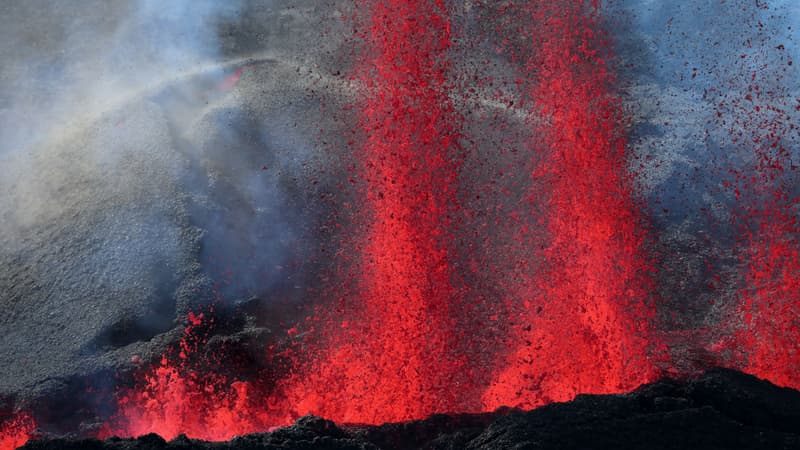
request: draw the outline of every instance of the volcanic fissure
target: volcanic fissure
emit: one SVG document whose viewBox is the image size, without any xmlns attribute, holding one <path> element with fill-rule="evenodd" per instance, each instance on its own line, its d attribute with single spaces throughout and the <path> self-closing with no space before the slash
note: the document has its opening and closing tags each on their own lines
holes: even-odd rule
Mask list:
<svg viewBox="0 0 800 450">
<path fill-rule="evenodd" d="M 351 13 L 338 17 L 351 33 L 353 67 L 340 77 L 350 93 L 342 109 L 347 116 L 346 179 L 339 183 L 341 199 L 330 201 L 348 217 L 326 225 L 337 234 L 315 300 L 282 317 L 281 327 L 263 332 L 268 343 L 241 351 L 244 336 L 219 337 L 248 304 L 229 306 L 223 292 L 214 289 L 214 302 L 189 314 L 181 335 L 159 357 L 136 361 L 134 372 L 120 374 L 117 385 L 106 394 L 114 404 L 89 435 L 100 438 L 156 433 L 168 440 L 181 435 L 215 442 L 250 433 L 270 431 L 311 414 L 344 424 L 378 424 L 423 419 L 437 413 L 488 413 L 504 406 L 528 410 L 581 395 L 623 393 L 662 377 L 697 373 L 675 363 L 674 336 L 659 326 L 659 240 L 632 169 L 632 125 L 612 39 L 599 0 L 498 2 L 467 2 L 483 36 L 464 36 L 463 6 L 444 0 L 355 0 Z M 695 363 L 697 370 L 720 365 L 750 373 L 782 386 L 800 389 L 800 255 L 795 133 L 790 111 L 798 105 L 779 105 L 789 94 L 758 86 L 779 84 L 763 66 L 757 76 L 745 62 L 737 76 L 748 88 L 741 101 L 720 105 L 719 126 L 729 128 L 746 162 L 727 169 L 726 191 L 735 205 L 729 224 L 735 236 L 739 285 L 725 321 L 708 325 L 722 336 L 702 348 L 715 357 Z M 469 102 L 498 104 L 505 115 L 522 114 L 514 139 L 498 143 L 504 157 L 479 155 L 469 128 L 492 117 Z M 15 449 L 36 435 L 36 415 L 25 409 L 0 415 L 0 450 Z M 484 66 L 501 59 L 512 81 L 501 86 L 489 75 L 464 71 L 464 55 L 471 46 L 492 48 Z M 143 340 L 155 340 L 170 324 L 162 323 L 140 340 L 119 326 L 109 351 Z M 214 89 L 229 91 L 249 76 L 244 64 L 228 73 Z M 514 180 L 512 189 L 476 175 L 482 157 L 491 170 Z M 493 280 L 493 290 L 485 290 L 477 280 Z M 491 248 L 503 240 L 513 251 Z"/>
</svg>

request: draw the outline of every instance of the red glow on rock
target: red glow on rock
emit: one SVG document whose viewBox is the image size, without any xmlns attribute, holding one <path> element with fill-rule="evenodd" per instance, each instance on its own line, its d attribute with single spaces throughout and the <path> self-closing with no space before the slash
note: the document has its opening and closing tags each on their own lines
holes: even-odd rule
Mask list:
<svg viewBox="0 0 800 450">
<path fill-rule="evenodd" d="M 461 122 L 448 96 L 446 54 L 451 44 L 449 19 L 443 1 L 418 0 L 362 1 L 361 6 L 370 10 L 361 66 L 355 70 L 368 91 L 359 107 L 364 143 L 357 151 L 362 164 L 355 182 L 363 184 L 363 203 L 352 245 L 359 256 L 353 271 L 358 284 L 356 298 L 348 299 L 322 313 L 321 348 L 301 380 L 287 389 L 298 414 L 314 413 L 339 422 L 376 423 L 422 418 L 434 413 L 471 409 L 463 404 L 470 401 L 458 381 L 463 380 L 464 362 L 453 347 L 456 330 L 451 318 L 458 301 L 452 282 L 453 270 L 448 249 L 451 225 L 448 213 L 453 212 L 459 158 L 455 155 Z"/>
<path fill-rule="evenodd" d="M 218 83 L 217 88 L 220 91 L 227 91 L 234 87 L 240 80 L 245 68 L 243 67 L 239 67 L 233 72 L 227 75 Z"/>
<path fill-rule="evenodd" d="M 546 177 L 550 192 L 545 197 L 530 200 L 546 208 L 546 228 L 550 237 L 550 245 L 541 252 L 545 267 L 519 296 L 529 306 L 515 307 L 519 314 L 507 365 L 483 397 L 487 407 L 512 406 L 530 408 L 554 401 L 567 401 L 579 393 L 614 393 L 629 390 L 656 377 L 657 372 L 648 359 L 649 349 L 648 329 L 655 310 L 648 303 L 652 267 L 643 252 L 644 229 L 626 172 L 626 144 L 620 97 L 612 90 L 613 76 L 605 58 L 610 51 L 598 26 L 595 6 L 581 1 L 526 4 L 515 12 L 535 53 L 525 62 L 531 83 L 530 94 L 542 114 L 537 129 L 546 158 L 533 177 Z"/>
<path fill-rule="evenodd" d="M 747 287 L 742 293 L 742 310 L 744 317 L 744 328 L 738 335 L 740 349 L 747 357 L 744 370 L 779 385 L 800 389 L 800 319 L 800 246 L 800 228 L 797 221 L 797 212 L 792 212 L 789 205 L 767 201 L 762 216 L 758 218 L 758 229 L 751 237 L 750 246 L 746 255 L 748 261 L 745 283 Z"/>
<path fill-rule="evenodd" d="M 191 438 L 213 441 L 228 440 L 234 436 L 263 431 L 275 425 L 289 423 L 286 419 L 277 418 L 267 403 L 263 402 L 264 394 L 248 381 L 242 381 L 224 374 L 224 361 L 200 358 L 198 350 L 204 343 L 204 314 L 190 314 L 185 334 L 177 349 L 166 353 L 158 364 L 136 375 L 136 387 L 119 391 L 117 400 L 118 414 L 99 432 L 98 437 L 125 436 L 135 437 L 154 432 L 168 440 L 184 434 Z"/>
<path fill-rule="evenodd" d="M 36 425 L 32 417 L 25 413 L 18 413 L 10 419 L 6 421 L 0 422 L 0 450 L 14 450 L 24 445 L 32 436 L 35 430 Z"/>
</svg>

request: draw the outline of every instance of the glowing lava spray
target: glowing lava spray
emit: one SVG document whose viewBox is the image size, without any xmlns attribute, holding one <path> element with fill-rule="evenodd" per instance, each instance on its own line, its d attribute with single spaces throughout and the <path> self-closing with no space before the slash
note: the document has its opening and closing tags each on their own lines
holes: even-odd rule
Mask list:
<svg viewBox="0 0 800 450">
<path fill-rule="evenodd" d="M 299 412 L 319 414 L 338 421 L 378 423 L 424 417 L 432 413 L 459 410 L 459 393 L 453 388 L 463 370 L 463 364 L 452 347 L 453 331 L 451 310 L 458 302 L 451 280 L 454 275 L 448 248 L 459 163 L 457 148 L 461 122 L 447 94 L 448 50 L 450 46 L 450 22 L 444 1 L 417 0 L 365 1 L 360 6 L 370 9 L 363 54 L 355 75 L 368 89 L 359 107 L 363 145 L 356 151 L 360 158 L 359 178 L 363 203 L 352 245 L 360 256 L 352 272 L 358 281 L 358 294 L 325 313 L 324 347 L 297 395 Z"/>
<path fill-rule="evenodd" d="M 644 226 L 632 196 L 631 182 L 627 175 L 626 140 L 620 97 L 613 90 L 614 78 L 607 61 L 611 51 L 598 24 L 597 2 L 530 2 L 517 11 L 534 51 L 524 64 L 531 85 L 530 94 L 541 115 L 536 125 L 541 141 L 536 146 L 546 153 L 544 163 L 533 176 L 546 178 L 550 191 L 542 198 L 531 198 L 531 202 L 544 203 L 550 244 L 543 252 L 546 268 L 536 275 L 532 291 L 520 292 L 517 301 L 527 300 L 517 322 L 515 349 L 511 351 L 507 365 L 483 397 L 488 408 L 506 405 L 530 408 L 554 401 L 567 401 L 579 393 L 609 393 L 627 390 L 654 379 L 656 371 L 648 359 L 650 342 L 647 336 L 654 309 L 648 302 L 652 266 L 643 253 Z"/>
</svg>

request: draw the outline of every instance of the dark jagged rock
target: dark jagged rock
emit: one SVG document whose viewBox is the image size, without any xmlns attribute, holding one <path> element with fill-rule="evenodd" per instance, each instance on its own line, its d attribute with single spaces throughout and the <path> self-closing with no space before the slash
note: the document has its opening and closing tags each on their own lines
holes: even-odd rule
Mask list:
<svg viewBox="0 0 800 450">
<path fill-rule="evenodd" d="M 74 450 L 88 449 L 93 450 L 191 450 L 209 449 L 230 450 L 309 450 L 314 449 L 337 450 L 378 450 L 377 446 L 358 438 L 338 427 L 332 422 L 317 417 L 309 416 L 299 419 L 294 425 L 279 429 L 271 433 L 259 433 L 236 437 L 227 442 L 208 442 L 190 439 L 182 435 L 169 442 L 154 434 L 150 434 L 134 439 L 111 438 L 104 441 L 94 440 L 77 440 L 59 439 L 31 441 L 22 448 L 29 450 L 49 450 L 53 449 Z"/>
<path fill-rule="evenodd" d="M 512 413 L 495 421 L 479 436 L 465 447 L 472 449 L 492 449 L 524 447 L 534 449 L 565 448 L 574 449 L 597 448 L 638 448 L 661 449 L 696 448 L 708 449 L 747 448 L 800 448 L 800 392 L 778 387 L 754 377 L 730 370 L 715 369 L 694 382 L 666 380 L 644 386 L 630 394 L 605 396 L 581 395 L 571 402 L 551 405 L 526 413 Z"/>
<path fill-rule="evenodd" d="M 314 417 L 302 417 L 294 425 L 271 432 L 238 437 L 227 442 L 211 443 L 179 437 L 169 443 L 154 434 L 135 439 L 83 440 L 52 439 L 28 442 L 24 450 L 85 449 L 107 450 L 206 449 L 234 450 L 265 449 L 427 449 L 431 450 L 474 449 L 800 449 L 800 392 L 775 386 L 768 382 L 732 370 L 716 369 L 695 380 L 683 381 L 667 379 L 644 386 L 628 394 L 612 395 L 581 395 L 570 402 L 549 405 L 529 412 L 511 410 L 479 415 L 436 415 L 424 420 L 377 426 L 338 426 L 332 422 Z"/>
</svg>

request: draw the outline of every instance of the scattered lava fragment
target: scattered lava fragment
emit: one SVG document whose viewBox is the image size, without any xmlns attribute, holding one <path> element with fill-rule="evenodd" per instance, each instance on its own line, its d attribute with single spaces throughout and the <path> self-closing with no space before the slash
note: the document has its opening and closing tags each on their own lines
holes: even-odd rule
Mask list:
<svg viewBox="0 0 800 450">
<path fill-rule="evenodd" d="M 779 385 L 800 389 L 800 246 L 800 223 L 798 219 L 800 195 L 796 166 L 798 135 L 793 87 L 796 83 L 796 73 L 792 67 L 783 63 L 784 46 L 775 41 L 781 38 L 781 31 L 770 28 L 773 17 L 768 5 L 762 4 L 760 8 L 750 7 L 749 27 L 753 30 L 748 40 L 760 44 L 750 46 L 741 55 L 729 75 L 730 93 L 720 101 L 719 116 L 730 121 L 727 128 L 738 152 L 746 155 L 744 167 L 730 170 L 736 177 L 734 188 L 739 207 L 734 218 L 740 227 L 742 266 L 742 282 L 736 314 L 741 317 L 740 328 L 733 332 L 734 348 L 740 359 L 733 364 L 738 368 Z"/>
<path fill-rule="evenodd" d="M 797 220 L 797 214 L 792 212 L 793 206 L 782 192 L 777 191 L 764 201 L 763 208 L 756 212 L 757 229 L 751 234 L 747 257 L 748 261 L 745 282 L 746 289 L 742 291 L 742 309 L 744 317 L 744 328 L 738 334 L 740 349 L 747 357 L 743 370 L 779 385 L 800 389 L 800 350 L 797 343 L 800 339 L 800 245 L 798 238 L 800 231 Z"/>
<path fill-rule="evenodd" d="M 469 400 L 462 390 L 455 388 L 464 369 L 453 347 L 454 331 L 450 312 L 457 301 L 451 279 L 453 275 L 448 246 L 450 225 L 459 161 L 455 154 L 460 131 L 459 118 L 448 96 L 446 53 L 451 44 L 449 16 L 443 1 L 419 0 L 361 1 L 369 14 L 363 53 L 356 75 L 370 90 L 359 107 L 364 143 L 357 151 L 361 162 L 359 178 L 363 186 L 363 205 L 353 246 L 361 257 L 354 270 L 358 283 L 358 295 L 324 313 L 323 348 L 302 382 L 291 389 L 298 402 L 294 406 L 300 414 L 313 413 L 340 422 L 379 423 L 424 417 L 433 413 L 465 409 L 456 402 Z"/>
<path fill-rule="evenodd" d="M 263 395 L 251 383 L 228 378 L 222 371 L 215 370 L 225 366 L 222 361 L 210 361 L 201 357 L 197 349 L 204 343 L 204 333 L 209 326 L 203 314 L 198 315 L 190 314 L 184 336 L 178 347 L 162 356 L 160 363 L 139 374 L 136 387 L 122 390 L 118 395 L 118 410 L 116 416 L 100 433 L 98 437 L 103 438 L 113 436 L 139 436 L 150 433 L 156 433 L 166 439 L 173 439 L 181 433 L 193 438 L 211 441 L 223 441 L 237 435 L 265 431 L 280 421 L 271 415 L 267 404 L 262 403 Z"/>
<path fill-rule="evenodd" d="M 0 450 L 14 450 L 23 445 L 30 439 L 36 427 L 34 420 L 30 415 L 24 413 L 20 413 L 6 421 L 0 422 Z"/>
<path fill-rule="evenodd" d="M 487 407 L 512 406 L 530 408 L 554 401 L 567 401 L 579 393 L 612 393 L 628 390 L 653 379 L 657 373 L 648 359 L 649 343 L 646 332 L 654 310 L 648 305 L 650 264 L 643 255 L 643 229 L 626 172 L 626 141 L 622 128 L 621 101 L 612 88 L 613 76 L 604 57 L 610 51 L 598 23 L 596 2 L 534 2 L 512 11 L 523 23 L 534 52 L 524 64 L 532 85 L 530 95 L 546 120 L 537 127 L 546 156 L 544 164 L 533 176 L 546 177 L 550 190 L 548 198 L 531 198 L 531 202 L 544 203 L 550 245 L 542 251 L 546 266 L 528 292 L 520 292 L 518 301 L 527 300 L 520 313 L 515 339 L 516 348 L 510 352 L 508 364 L 484 396 Z"/>
</svg>

